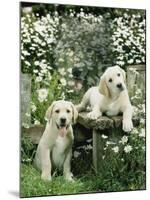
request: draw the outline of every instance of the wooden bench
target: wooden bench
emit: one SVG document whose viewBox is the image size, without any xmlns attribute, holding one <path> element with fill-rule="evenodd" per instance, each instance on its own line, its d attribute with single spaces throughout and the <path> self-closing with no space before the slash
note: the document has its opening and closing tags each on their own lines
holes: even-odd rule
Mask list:
<svg viewBox="0 0 150 200">
<path fill-rule="evenodd" d="M 109 136 L 109 140 L 116 140 L 120 138 L 124 135 L 126 135 L 130 133 L 125 133 L 122 129 L 122 116 L 117 116 L 109 118 L 110 117 L 103 116 L 97 119 L 98 120 L 93 120 L 87 117 L 87 113 L 80 113 L 78 119 L 78 123 L 88 129 L 92 129 L 93 147 L 93 163 L 95 171 L 98 172 L 101 170 L 102 166 L 102 159 L 104 151 L 104 139 L 102 138 L 102 134 L 103 135 Z M 133 118 L 133 121 L 134 127 L 139 125 L 139 119 L 137 118 Z"/>
</svg>

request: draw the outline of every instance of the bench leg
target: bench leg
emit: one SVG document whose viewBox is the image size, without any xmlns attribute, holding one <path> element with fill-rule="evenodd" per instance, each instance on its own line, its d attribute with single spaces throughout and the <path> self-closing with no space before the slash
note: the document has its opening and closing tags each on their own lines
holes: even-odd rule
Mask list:
<svg viewBox="0 0 150 200">
<path fill-rule="evenodd" d="M 96 174 L 97 172 L 101 172 L 105 169 L 102 168 L 104 168 L 103 164 L 104 160 L 103 161 L 104 152 L 104 148 L 106 144 L 106 139 L 105 141 L 102 137 L 102 135 L 106 135 L 108 136 L 108 140 L 111 141 L 118 143 L 118 142 L 124 134 L 124 131 L 123 133 L 122 128 L 111 128 L 113 129 L 101 130 L 94 130 L 93 128 L 93 163 Z"/>
<path fill-rule="evenodd" d="M 103 133 L 103 131 L 100 132 L 100 134 L 97 130 L 93 130 L 93 162 L 94 168 L 96 173 L 101 171 L 103 162 L 102 156 L 103 158 L 103 153 L 104 145 L 103 140 L 101 136 Z"/>
</svg>

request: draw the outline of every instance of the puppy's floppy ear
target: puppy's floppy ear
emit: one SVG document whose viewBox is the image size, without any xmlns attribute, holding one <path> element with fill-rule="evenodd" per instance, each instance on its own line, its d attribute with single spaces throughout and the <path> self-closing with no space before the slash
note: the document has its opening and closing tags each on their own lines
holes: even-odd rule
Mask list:
<svg viewBox="0 0 150 200">
<path fill-rule="evenodd" d="M 78 112 L 76 108 L 73 104 L 73 103 L 70 102 L 72 108 L 73 116 L 73 123 L 75 124 L 78 117 Z"/>
<path fill-rule="evenodd" d="M 105 76 L 103 75 L 100 80 L 99 87 L 99 92 L 103 95 L 109 98 L 111 96 L 108 88 L 106 83 Z"/>
<path fill-rule="evenodd" d="M 46 112 L 45 117 L 46 120 L 49 120 L 51 118 L 54 105 L 56 104 L 55 100 L 49 107 Z"/>
<path fill-rule="evenodd" d="M 123 75 L 124 82 L 126 83 L 126 74 L 125 70 L 124 70 L 118 66 L 119 70 L 120 70 L 122 75 Z"/>
</svg>

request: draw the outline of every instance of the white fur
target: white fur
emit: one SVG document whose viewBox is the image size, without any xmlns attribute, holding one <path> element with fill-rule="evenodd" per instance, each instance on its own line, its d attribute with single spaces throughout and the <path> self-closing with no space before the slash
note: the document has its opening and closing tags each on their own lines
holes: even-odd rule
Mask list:
<svg viewBox="0 0 150 200">
<path fill-rule="evenodd" d="M 117 66 L 112 66 L 114 67 L 110 67 L 105 71 L 100 80 L 99 87 L 93 87 L 88 90 L 83 97 L 82 101 L 81 102 L 77 107 L 77 109 L 79 112 L 83 110 L 89 105 L 90 105 L 92 110 L 89 114 L 88 112 L 88 117 L 95 119 L 96 119 L 101 116 L 104 112 L 109 116 L 115 116 L 119 114 L 120 112 L 123 113 L 123 129 L 125 132 L 129 132 L 133 128 L 132 117 L 132 107 L 129 99 L 128 92 L 126 86 L 126 78 L 125 71 L 119 67 Z M 117 84 L 121 84 L 123 86 L 120 88 L 118 88 Z"/>
<path fill-rule="evenodd" d="M 44 180 L 51 180 L 51 171 L 52 167 L 55 167 L 60 169 L 63 168 L 63 173 L 65 178 L 70 181 L 73 181 L 72 176 L 70 162 L 71 162 L 72 148 L 73 141 L 74 139 L 73 132 L 71 124 L 75 121 L 78 115 L 78 113 L 76 109 L 72 103 L 71 102 L 63 101 L 56 101 L 49 107 L 46 113 L 46 117 L 48 120 L 45 130 L 40 140 L 37 150 L 35 158 L 35 164 L 38 169 L 42 172 L 40 177 Z M 65 117 L 67 130 L 64 136 L 63 137 L 60 135 L 60 131 L 58 127 L 59 126 L 60 126 L 62 116 L 63 117 Z M 59 109 L 59 114 L 58 112 Z M 67 111 L 69 110 L 70 112 Z"/>
</svg>

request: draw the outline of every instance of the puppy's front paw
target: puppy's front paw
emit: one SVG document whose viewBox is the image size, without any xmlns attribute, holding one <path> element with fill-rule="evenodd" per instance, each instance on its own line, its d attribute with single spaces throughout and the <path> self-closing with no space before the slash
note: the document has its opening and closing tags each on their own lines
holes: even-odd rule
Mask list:
<svg viewBox="0 0 150 200">
<path fill-rule="evenodd" d="M 99 112 L 91 111 L 91 112 L 87 114 L 87 117 L 92 119 L 96 119 L 102 115 L 101 112 Z"/>
<path fill-rule="evenodd" d="M 47 181 L 51 181 L 52 179 L 51 175 L 50 175 L 43 173 L 42 172 L 41 178 L 42 180 Z"/>
<path fill-rule="evenodd" d="M 133 128 L 133 124 L 132 120 L 123 120 L 123 130 L 126 132 L 130 132 Z"/>
</svg>

